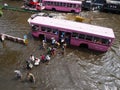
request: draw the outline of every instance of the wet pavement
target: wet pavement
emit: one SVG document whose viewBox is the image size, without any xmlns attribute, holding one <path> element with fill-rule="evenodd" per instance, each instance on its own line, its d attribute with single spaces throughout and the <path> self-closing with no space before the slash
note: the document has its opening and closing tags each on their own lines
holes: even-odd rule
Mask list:
<svg viewBox="0 0 120 90">
<path fill-rule="evenodd" d="M 81 12 L 81 16 L 82 16 L 89 19 L 85 21 L 84 22 L 84 23 L 88 23 L 95 25 L 103 26 L 113 28 L 116 37 L 115 41 L 110 50 L 109 50 L 105 53 L 101 53 L 82 48 L 72 47 L 66 49 L 66 51 L 65 56 L 58 54 L 56 56 L 52 57 L 51 61 L 48 63 L 40 63 L 40 65 L 30 70 L 35 76 L 36 80 L 36 84 L 26 82 L 25 79 L 26 73 L 29 71 L 25 69 L 25 61 L 28 60 L 29 56 L 32 54 L 36 56 L 36 57 L 40 57 L 41 53 L 42 54 L 47 52 L 44 50 L 39 50 L 39 46 L 41 43 L 41 41 L 32 37 L 30 33 L 30 27 L 28 23 L 27 24 L 27 20 L 31 15 L 31 13 L 19 12 L 12 11 L 8 10 L 3 10 L 4 14 L 0 19 L 0 32 L 19 37 L 23 38 L 23 36 L 27 33 L 29 42 L 28 46 L 25 46 L 21 44 L 5 40 L 4 48 L 1 42 L 0 43 L 0 90 L 54 90 L 120 90 L 120 39 L 120 15 L 108 13 L 96 12 L 91 12 L 87 11 Z M 48 12 L 53 15 L 54 15 L 55 18 L 60 18 L 65 19 L 74 20 L 74 18 L 75 14 L 66 13 L 52 12 Z M 14 71 L 15 69 L 19 69 L 23 73 L 23 77 L 22 81 L 18 80 L 15 80 L 15 76 Z M 13 0 L 15 1 L 7 0 L 5 1 L 11 5 L 22 5 L 22 1 Z M 89 21 L 91 18 L 90 22 Z"/>
</svg>

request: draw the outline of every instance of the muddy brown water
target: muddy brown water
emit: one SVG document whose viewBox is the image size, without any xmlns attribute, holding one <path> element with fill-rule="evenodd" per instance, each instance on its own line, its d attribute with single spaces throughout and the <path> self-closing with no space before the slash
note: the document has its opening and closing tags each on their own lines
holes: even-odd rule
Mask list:
<svg viewBox="0 0 120 90">
<path fill-rule="evenodd" d="M 91 22 L 83 21 L 86 23 L 91 23 L 91 24 L 103 26 L 113 28 L 116 37 L 115 41 L 110 50 L 105 53 L 99 53 L 94 51 L 72 47 L 66 49 L 66 55 L 64 56 L 58 54 L 54 57 L 52 57 L 51 61 L 48 63 L 41 63 L 38 67 L 34 67 L 30 72 L 34 74 L 36 79 L 36 83 L 35 84 L 31 83 L 25 81 L 25 76 L 28 71 L 24 68 L 25 64 L 25 60 L 27 60 L 31 54 L 35 55 L 36 57 L 40 57 L 41 54 L 47 52 L 44 50 L 39 50 L 39 46 L 42 42 L 33 38 L 30 33 L 30 27 L 28 23 L 27 24 L 27 20 L 31 15 L 31 13 L 19 12 L 12 11 L 8 10 L 3 10 L 4 14 L 0 19 L 0 32 L 15 36 L 21 37 L 22 39 L 25 34 L 29 35 L 28 36 L 29 42 L 28 46 L 24 46 L 24 45 L 9 41 L 6 40 L 5 43 L 4 48 L 2 43 L 0 41 L 0 90 L 120 90 L 120 36 L 120 16 L 116 14 L 107 13 L 93 12 L 83 12 L 80 14 L 86 18 L 91 19 L 92 19 Z M 53 12 L 52 11 L 52 15 L 53 15 L 57 18 L 63 18 L 73 20 L 74 14 L 65 13 Z M 14 75 L 15 77 L 14 70 L 16 69 L 20 69 L 23 74 L 23 80 L 21 81 L 15 80 Z M 18 0 L 6 0 L 5 2 L 9 3 L 9 5 L 14 5 L 18 6 L 22 5 L 22 2 Z"/>
</svg>

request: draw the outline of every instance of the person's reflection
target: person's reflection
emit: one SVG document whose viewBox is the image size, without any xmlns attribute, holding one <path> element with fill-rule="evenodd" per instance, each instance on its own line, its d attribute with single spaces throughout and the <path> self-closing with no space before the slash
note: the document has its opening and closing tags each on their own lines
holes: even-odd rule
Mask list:
<svg viewBox="0 0 120 90">
<path fill-rule="evenodd" d="M 6 42 L 5 41 L 3 42 L 2 43 L 3 48 L 6 48 Z"/>
</svg>

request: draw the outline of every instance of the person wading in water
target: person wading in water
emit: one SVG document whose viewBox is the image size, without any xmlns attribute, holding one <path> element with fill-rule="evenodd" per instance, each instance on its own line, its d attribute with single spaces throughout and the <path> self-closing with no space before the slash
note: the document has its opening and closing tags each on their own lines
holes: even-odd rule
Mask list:
<svg viewBox="0 0 120 90">
<path fill-rule="evenodd" d="M 27 77 L 27 81 L 34 83 L 35 83 L 35 78 L 33 74 L 29 72 L 28 71 L 27 75 L 26 79 Z"/>
</svg>

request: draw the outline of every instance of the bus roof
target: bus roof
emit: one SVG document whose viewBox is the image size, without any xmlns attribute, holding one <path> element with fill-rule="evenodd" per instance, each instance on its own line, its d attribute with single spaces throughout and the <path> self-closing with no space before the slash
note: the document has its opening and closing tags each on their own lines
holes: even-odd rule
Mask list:
<svg viewBox="0 0 120 90">
<path fill-rule="evenodd" d="M 69 3 L 73 3 L 74 5 L 74 3 L 81 4 L 83 3 L 80 1 L 67 0 L 43 0 L 43 2 L 46 1 L 59 2 Z"/>
<path fill-rule="evenodd" d="M 68 20 L 58 19 L 46 17 L 41 16 L 37 16 L 34 18 L 27 21 L 31 24 L 38 24 L 52 26 L 60 28 L 68 29 L 69 30 L 73 30 L 73 33 L 75 31 L 79 32 L 83 32 L 93 34 L 107 37 L 114 38 L 115 38 L 113 30 L 110 28 L 104 27 L 93 25 L 82 23 Z"/>
</svg>

